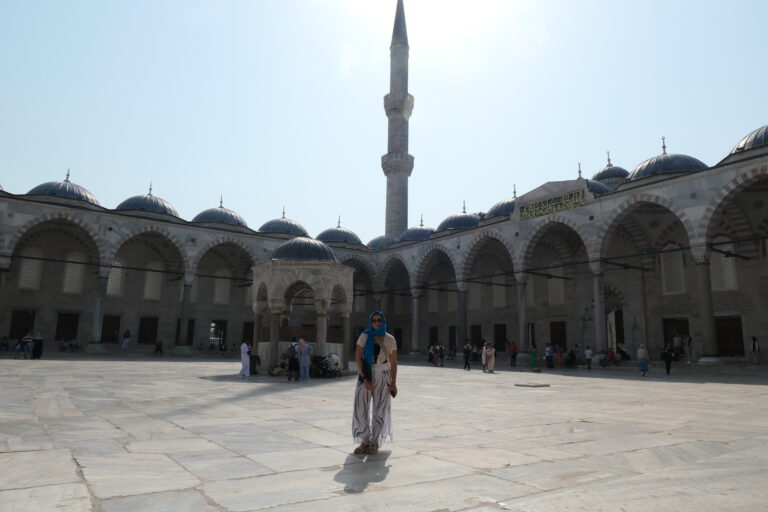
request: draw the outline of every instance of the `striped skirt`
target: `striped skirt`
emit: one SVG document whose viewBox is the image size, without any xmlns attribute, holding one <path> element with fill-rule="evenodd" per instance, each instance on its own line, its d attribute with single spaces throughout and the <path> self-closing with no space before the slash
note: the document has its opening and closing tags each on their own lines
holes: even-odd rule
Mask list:
<svg viewBox="0 0 768 512">
<path fill-rule="evenodd" d="M 379 446 L 384 442 L 392 442 L 391 403 L 391 396 L 389 391 L 390 379 L 390 366 L 388 362 L 373 365 L 373 389 L 368 391 L 358 378 L 355 394 L 352 427 L 353 439 L 355 443 L 364 443 Z"/>
</svg>

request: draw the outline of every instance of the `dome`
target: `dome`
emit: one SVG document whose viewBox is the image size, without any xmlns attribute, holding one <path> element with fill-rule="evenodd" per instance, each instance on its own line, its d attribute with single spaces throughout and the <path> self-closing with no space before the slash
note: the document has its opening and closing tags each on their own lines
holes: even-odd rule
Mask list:
<svg viewBox="0 0 768 512">
<path fill-rule="evenodd" d="M 336 227 L 327 229 L 321 232 L 316 238 L 316 240 L 326 243 L 343 243 L 358 244 L 362 245 L 362 242 L 356 234 L 350 230 L 341 227 L 339 223 Z"/>
<path fill-rule="evenodd" d="M 399 238 L 399 242 L 412 241 L 420 241 L 428 239 L 435 230 L 432 228 L 424 226 L 422 221 L 419 227 L 414 227 L 410 228 L 403 233 Z"/>
<path fill-rule="evenodd" d="M 610 188 L 604 184 L 598 181 L 592 180 L 587 180 L 587 187 L 588 191 L 593 193 L 595 195 L 600 195 L 607 194 L 611 192 Z"/>
<path fill-rule="evenodd" d="M 70 199 L 85 201 L 95 205 L 99 205 L 97 199 L 85 188 L 73 183 L 69 179 L 69 170 L 64 181 L 55 181 L 44 183 L 35 187 L 28 192 L 27 195 L 45 195 Z"/>
<path fill-rule="evenodd" d="M 144 195 L 139 195 L 131 197 L 125 200 L 116 207 L 116 210 L 138 210 L 161 214 L 166 214 L 178 217 L 177 211 L 170 203 L 159 197 L 152 195 L 152 190 L 150 185 L 149 193 Z"/>
<path fill-rule="evenodd" d="M 758 148 L 764 146 L 768 146 L 768 124 L 752 132 L 743 138 L 733 149 L 730 154 L 733 154 Z"/>
<path fill-rule="evenodd" d="M 368 242 L 367 247 L 374 250 L 386 249 L 394 243 L 398 242 L 398 239 L 384 235 L 376 237 Z"/>
<path fill-rule="evenodd" d="M 492 206 L 488 211 L 485 218 L 489 218 L 504 215 L 509 215 L 513 213 L 515 206 L 515 198 L 509 198 L 501 201 Z"/>
<path fill-rule="evenodd" d="M 243 227 L 247 227 L 245 220 L 237 213 L 229 209 L 223 207 L 223 202 L 220 201 L 219 207 L 208 209 L 200 213 L 192 219 L 192 223 L 217 223 Z"/>
<path fill-rule="evenodd" d="M 285 211 L 283 211 L 283 217 L 268 221 L 261 226 L 258 231 L 264 233 L 273 233 L 290 234 L 298 236 L 309 237 L 308 233 L 302 225 L 297 222 L 285 217 Z"/>
<path fill-rule="evenodd" d="M 466 208 L 464 205 L 462 213 L 452 215 L 443 220 L 438 227 L 436 231 L 438 232 L 448 230 L 460 230 L 473 228 L 477 226 L 480 220 L 478 216 L 474 214 L 466 214 Z"/>
<path fill-rule="evenodd" d="M 299 236 L 285 242 L 276 249 L 272 255 L 272 259 L 284 261 L 305 261 L 328 262 L 338 263 L 336 257 L 332 250 L 323 242 L 304 236 Z"/>
<path fill-rule="evenodd" d="M 661 174 L 668 174 L 692 172 L 708 168 L 707 165 L 696 158 L 680 154 L 667 154 L 665 142 L 662 144 L 663 154 L 648 159 L 637 165 L 627 179 L 629 181 L 645 178 Z"/>
</svg>

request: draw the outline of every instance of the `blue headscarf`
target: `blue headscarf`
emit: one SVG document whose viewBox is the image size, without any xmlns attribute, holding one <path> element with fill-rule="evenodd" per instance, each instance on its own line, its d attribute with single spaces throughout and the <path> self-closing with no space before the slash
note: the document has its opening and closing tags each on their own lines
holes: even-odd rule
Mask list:
<svg viewBox="0 0 768 512">
<path fill-rule="evenodd" d="M 367 339 L 365 345 L 363 353 L 364 370 L 365 376 L 368 380 L 372 381 L 372 373 L 371 369 L 373 364 L 374 350 L 375 336 L 383 336 L 386 334 L 387 326 L 387 319 L 383 312 L 376 310 L 369 315 L 369 328 L 363 331 L 367 335 Z M 373 326 L 372 321 L 373 315 L 380 315 L 383 321 L 380 328 L 376 329 Z"/>
</svg>

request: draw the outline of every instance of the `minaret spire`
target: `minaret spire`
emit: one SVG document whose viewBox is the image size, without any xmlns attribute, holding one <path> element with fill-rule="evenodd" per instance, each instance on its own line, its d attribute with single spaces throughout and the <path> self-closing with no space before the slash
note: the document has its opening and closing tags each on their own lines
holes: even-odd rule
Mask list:
<svg viewBox="0 0 768 512">
<path fill-rule="evenodd" d="M 409 133 L 409 120 L 413 107 L 414 99 L 408 92 L 408 70 L 409 50 L 403 0 L 398 0 L 390 50 L 390 91 L 384 98 L 384 106 L 388 121 L 388 143 L 387 154 L 383 155 L 381 161 L 382 169 L 387 179 L 385 236 L 398 237 L 407 229 L 408 219 L 408 180 L 414 165 L 414 158 L 408 153 Z"/>
</svg>

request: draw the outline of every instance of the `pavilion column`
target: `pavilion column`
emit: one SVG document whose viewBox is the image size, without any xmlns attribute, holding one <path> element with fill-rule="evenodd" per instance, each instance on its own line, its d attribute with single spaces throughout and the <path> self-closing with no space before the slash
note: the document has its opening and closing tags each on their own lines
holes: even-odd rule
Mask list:
<svg viewBox="0 0 768 512">
<path fill-rule="evenodd" d="M 350 311 L 342 311 L 340 315 L 341 319 L 342 339 L 342 354 L 341 358 L 342 364 L 342 369 L 346 370 L 349 369 L 349 358 L 351 339 Z"/>
<path fill-rule="evenodd" d="M 411 352 L 415 353 L 419 352 L 420 341 L 419 337 L 420 329 L 419 300 L 419 290 L 415 289 L 411 289 L 411 312 L 412 322 L 411 345 Z"/>
<path fill-rule="evenodd" d="M 270 340 L 269 363 L 268 371 L 276 367 L 278 362 L 279 354 L 278 355 L 279 345 L 280 323 L 283 312 L 283 306 L 278 306 L 270 305 Z"/>
<path fill-rule="evenodd" d="M 328 307 L 328 301 L 325 299 L 315 299 L 316 315 L 316 346 L 315 355 L 327 355 L 327 329 Z"/>
<path fill-rule="evenodd" d="M 183 284 L 182 297 L 180 309 L 180 315 L 179 338 L 178 345 L 183 346 L 188 345 L 189 331 L 189 312 L 190 308 L 192 283 L 185 280 Z"/>
<path fill-rule="evenodd" d="M 705 245 L 695 247 L 691 246 L 691 251 L 695 260 L 698 286 L 698 296 L 700 321 L 702 349 L 701 359 L 706 359 L 710 362 L 715 362 L 718 357 L 718 349 L 714 316 L 714 311 L 711 286 L 710 263 L 710 257 L 711 253 Z M 693 338 L 694 343 L 697 343 L 697 339 Z"/>
<path fill-rule="evenodd" d="M 90 341 L 92 343 L 98 343 L 101 341 L 101 337 L 103 325 L 103 315 L 107 292 L 108 276 L 99 275 L 98 282 L 97 295 L 95 301 L 93 313 L 93 322 Z"/>
<path fill-rule="evenodd" d="M 263 319 L 262 321 L 264 307 L 261 303 L 257 302 L 254 311 L 254 333 L 253 342 L 257 343 L 261 342 L 261 333 L 263 326 Z"/>
<path fill-rule="evenodd" d="M 519 353 L 523 353 L 527 351 L 527 290 L 527 274 L 521 273 L 515 273 L 517 298 L 518 328 L 518 337 L 517 344 Z"/>
<path fill-rule="evenodd" d="M 457 348 L 462 346 L 466 343 L 468 326 L 467 313 L 468 300 L 467 299 L 467 288 L 465 282 L 456 283 L 459 288 L 458 294 L 457 331 L 456 340 L 450 340 L 449 353 L 455 344 Z"/>
<path fill-rule="evenodd" d="M 593 272 L 594 313 L 595 335 L 595 353 L 602 350 L 607 350 L 607 335 L 605 309 L 604 282 L 604 278 L 602 272 Z"/>
</svg>

